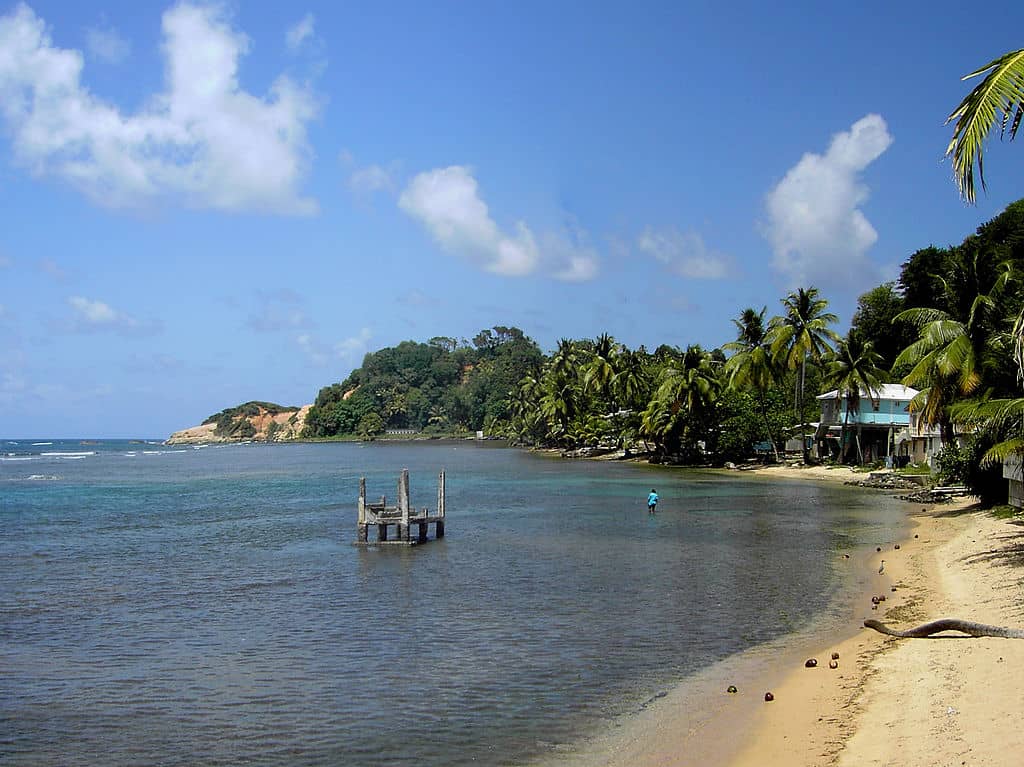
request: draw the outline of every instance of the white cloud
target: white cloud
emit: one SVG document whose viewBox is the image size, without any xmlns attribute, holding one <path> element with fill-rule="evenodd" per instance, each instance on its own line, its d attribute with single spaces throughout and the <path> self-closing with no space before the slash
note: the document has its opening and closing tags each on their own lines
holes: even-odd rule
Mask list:
<svg viewBox="0 0 1024 767">
<path fill-rule="evenodd" d="M 864 282 L 877 282 L 876 270 L 867 257 L 867 252 L 877 239 L 877 233 L 859 208 L 869 197 L 869 190 L 861 180 L 861 173 L 890 146 L 893 139 L 882 116 L 870 114 L 855 122 L 848 131 L 835 134 L 825 155 L 806 153 L 767 196 L 766 205 L 768 217 L 766 234 L 774 250 L 773 267 L 789 281 L 791 286 L 812 284 L 825 285 L 847 285 Z"/>
<path fill-rule="evenodd" d="M 118 64 L 127 59 L 131 52 L 131 45 L 112 27 L 88 27 L 85 32 L 86 46 L 89 51 L 94 57 L 112 64 Z"/>
<path fill-rule="evenodd" d="M 72 311 L 71 320 L 64 327 L 65 331 L 82 333 L 109 331 L 124 334 L 148 334 L 156 331 L 156 326 L 152 323 L 144 323 L 132 316 L 116 309 L 102 301 L 89 299 L 81 296 L 74 296 L 67 299 L 67 303 Z"/>
<path fill-rule="evenodd" d="M 238 79 L 239 60 L 249 49 L 247 37 L 229 28 L 221 8 L 178 3 L 163 15 L 163 52 L 167 63 L 165 92 L 153 94 L 141 111 L 129 116 L 94 96 L 81 82 L 83 55 L 78 51 L 55 48 L 43 22 L 23 3 L 0 21 L 0 111 L 10 131 L 15 159 L 34 173 L 59 177 L 74 185 L 98 203 L 113 207 L 135 207 L 158 201 L 173 201 L 190 207 L 305 215 L 316 212 L 316 201 L 301 196 L 297 188 L 308 168 L 310 152 L 306 137 L 306 123 L 314 117 L 317 107 L 311 94 L 283 75 L 273 82 L 268 96 L 262 99 L 241 89 Z"/>
<path fill-rule="evenodd" d="M 425 226 L 442 249 L 466 258 L 487 271 L 505 276 L 523 276 L 533 273 L 542 265 L 556 278 L 577 280 L 592 277 L 596 272 L 596 258 L 592 250 L 577 247 L 564 238 L 558 239 L 557 235 L 544 235 L 545 244 L 554 243 L 555 247 L 539 249 L 535 236 L 525 222 L 520 221 L 515 224 L 513 233 L 504 232 L 491 217 L 487 204 L 480 198 L 477 182 L 470 169 L 463 166 L 452 166 L 420 173 L 413 178 L 399 197 L 398 203 L 400 208 Z"/>
<path fill-rule="evenodd" d="M 699 234 L 692 231 L 682 232 L 674 228 L 659 231 L 649 227 L 637 238 L 637 247 L 642 251 L 652 256 L 674 273 L 687 278 L 713 280 L 727 278 L 729 271 L 729 260 L 726 256 L 709 250 Z"/>
<path fill-rule="evenodd" d="M 302 45 L 306 41 L 312 37 L 314 33 L 314 19 L 313 14 L 308 12 L 300 21 L 289 27 L 286 33 L 286 46 L 293 52 L 298 50 Z"/>
<path fill-rule="evenodd" d="M 502 275 L 519 276 L 531 273 L 540 259 L 532 235 L 523 222 L 518 223 L 515 237 L 502 233 L 490 216 L 487 205 L 479 198 L 477 182 L 468 169 L 459 165 L 417 174 L 398 198 L 401 209 L 424 224 L 441 247 L 446 250 L 467 257 L 487 270 Z"/>
<path fill-rule="evenodd" d="M 584 282 L 594 279 L 598 272 L 598 258 L 596 252 L 591 248 L 578 242 L 584 237 L 579 231 L 574 229 L 572 235 L 576 242 L 571 241 L 569 237 L 553 233 L 547 233 L 542 238 L 542 256 L 545 262 L 550 265 L 552 276 L 556 279 L 567 282 Z"/>
<path fill-rule="evenodd" d="M 97 326 L 114 324 L 119 319 L 119 314 L 106 303 L 99 301 L 92 301 L 83 297 L 76 296 L 68 299 L 68 303 L 72 308 L 79 320 L 89 325 Z"/>
</svg>

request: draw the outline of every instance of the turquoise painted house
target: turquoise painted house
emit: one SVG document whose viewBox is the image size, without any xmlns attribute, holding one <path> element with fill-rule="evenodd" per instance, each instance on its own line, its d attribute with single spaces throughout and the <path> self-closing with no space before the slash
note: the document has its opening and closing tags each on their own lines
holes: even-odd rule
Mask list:
<svg viewBox="0 0 1024 767">
<path fill-rule="evenodd" d="M 909 446 L 915 419 L 910 412 L 910 401 L 918 394 L 918 390 L 899 384 L 882 384 L 876 392 L 861 392 L 859 410 L 849 412 L 847 399 L 836 390 L 817 396 L 822 411 L 815 435 L 819 457 L 839 457 L 843 452 L 840 443 L 844 421 L 848 423 L 847 441 L 858 440 L 858 425 L 861 451 L 866 462 L 902 455 L 909 461 L 914 459 Z M 907 447 L 901 453 L 900 447 Z"/>
</svg>

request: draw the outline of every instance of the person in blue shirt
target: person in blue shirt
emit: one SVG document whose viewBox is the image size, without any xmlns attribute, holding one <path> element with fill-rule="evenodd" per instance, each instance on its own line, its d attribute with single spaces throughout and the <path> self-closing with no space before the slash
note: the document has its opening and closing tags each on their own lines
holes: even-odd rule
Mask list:
<svg viewBox="0 0 1024 767">
<path fill-rule="evenodd" d="M 657 503 L 659 499 L 657 492 L 653 488 L 648 497 L 648 507 L 649 513 L 655 513 Z"/>
</svg>

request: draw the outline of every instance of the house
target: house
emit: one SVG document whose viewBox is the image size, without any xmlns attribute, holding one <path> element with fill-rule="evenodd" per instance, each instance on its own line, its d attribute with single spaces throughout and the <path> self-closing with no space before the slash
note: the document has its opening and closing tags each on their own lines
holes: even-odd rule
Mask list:
<svg viewBox="0 0 1024 767">
<path fill-rule="evenodd" d="M 848 400 L 836 390 L 817 396 L 821 409 L 821 415 L 815 434 L 819 457 L 839 457 L 843 451 L 840 444 L 843 424 L 847 423 L 847 437 L 848 445 L 859 439 L 861 451 L 865 461 L 873 461 L 898 455 L 897 448 L 906 441 L 912 430 L 912 415 L 910 411 L 910 401 L 918 394 L 917 390 L 898 384 L 883 384 L 874 392 L 861 391 L 859 409 L 855 412 L 848 412 Z M 907 463 L 911 460 L 909 449 L 901 454 L 907 457 Z"/>
<path fill-rule="evenodd" d="M 909 428 L 896 436 L 895 441 L 897 447 L 896 455 L 909 457 L 908 463 L 933 465 L 933 459 L 944 447 L 940 426 L 934 424 L 930 424 L 924 421 L 920 412 L 913 412 L 911 416 Z"/>
<path fill-rule="evenodd" d="M 1009 486 L 1008 500 L 1009 504 L 1019 508 L 1024 506 L 1024 463 L 1022 463 L 1022 457 L 1018 454 L 1012 454 L 1003 461 L 1003 476 L 1008 480 Z"/>
</svg>

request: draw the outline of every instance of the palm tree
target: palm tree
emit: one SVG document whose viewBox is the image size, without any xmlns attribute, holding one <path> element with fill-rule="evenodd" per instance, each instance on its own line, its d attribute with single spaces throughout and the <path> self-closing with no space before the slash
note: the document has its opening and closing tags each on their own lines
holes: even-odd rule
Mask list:
<svg viewBox="0 0 1024 767">
<path fill-rule="evenodd" d="M 973 204 L 975 200 L 974 166 L 977 162 L 979 179 L 984 190 L 983 141 L 998 122 L 1001 136 L 1009 135 L 1010 141 L 1014 139 L 1024 114 L 1024 49 L 1008 52 L 961 79 L 966 80 L 985 74 L 984 78 L 949 116 L 946 123 L 956 120 L 953 136 L 946 150 L 946 157 L 952 155 L 954 176 L 963 200 Z"/>
<path fill-rule="evenodd" d="M 540 411 L 539 404 L 542 390 L 541 383 L 535 375 L 527 375 L 522 378 L 509 394 L 508 399 L 508 406 L 511 436 L 520 439 L 526 439 L 533 442 L 544 437 L 545 425 Z"/>
<path fill-rule="evenodd" d="M 560 443 L 569 444 L 573 441 L 572 424 L 578 413 L 581 390 L 579 378 L 579 355 L 576 345 L 573 341 L 564 338 L 559 340 L 558 347 L 549 364 L 542 380 L 542 392 L 539 400 L 541 412 L 547 420 L 549 437 Z"/>
<path fill-rule="evenodd" d="M 1013 266 L 1008 263 L 1002 265 L 986 293 L 979 267 L 979 254 L 966 255 L 954 265 L 950 273 L 941 277 L 946 304 L 958 314 L 931 308 L 911 308 L 897 315 L 895 321 L 908 321 L 918 329 L 919 338 L 899 354 L 893 367 L 912 366 L 902 383 L 922 390 L 911 402 L 911 408 L 920 411 L 925 422 L 939 425 L 945 445 L 951 443 L 954 435 L 949 409 L 956 401 L 980 391 L 985 372 L 1007 356 L 1006 334 L 997 333 L 998 324 L 1005 315 L 1002 299 L 1014 279 Z"/>
<path fill-rule="evenodd" d="M 730 387 L 736 389 L 749 389 L 755 392 L 764 422 L 765 432 L 772 449 L 775 461 L 780 461 L 775 441 L 772 437 L 767 408 L 766 395 L 777 379 L 777 366 L 772 358 L 768 341 L 768 330 L 765 324 L 766 306 L 759 312 L 751 308 L 744 309 L 739 318 L 732 320 L 737 329 L 737 339 L 722 346 L 724 350 L 735 352 L 725 365 L 724 371 Z"/>
<path fill-rule="evenodd" d="M 859 414 L 862 393 L 867 394 L 873 402 L 877 402 L 880 388 L 886 376 L 885 371 L 878 366 L 883 362 L 881 355 L 875 351 L 870 341 L 864 341 L 855 333 L 849 333 L 845 340 L 840 341 L 834 355 L 826 366 L 825 379 L 828 385 L 836 387 L 837 402 L 841 402 L 845 397 L 847 404 L 840 440 L 842 454 L 841 458 L 845 459 L 849 418 L 851 414 L 855 415 Z M 856 443 L 858 464 L 863 463 L 863 455 L 861 451 L 861 423 L 858 417 Z"/>
<path fill-rule="evenodd" d="M 720 388 L 720 381 L 712 365 L 710 355 L 698 345 L 690 345 L 677 365 L 668 366 L 662 372 L 659 386 L 643 416 L 643 427 L 655 440 L 658 445 L 671 452 L 685 441 L 690 449 L 696 447 L 696 426 L 710 410 L 717 398 Z"/>
<path fill-rule="evenodd" d="M 578 363 L 578 351 L 575 342 L 569 339 L 561 338 L 558 342 L 558 348 L 550 360 L 548 372 L 552 375 L 561 376 L 567 376 L 575 373 L 575 369 Z"/>
<path fill-rule="evenodd" d="M 958 423 L 975 426 L 980 431 L 990 435 L 997 441 L 981 458 L 982 465 L 1001 463 L 1014 454 L 1024 456 L 1024 397 L 986 400 L 982 399 L 970 400 L 953 406 L 952 413 Z"/>
<path fill-rule="evenodd" d="M 585 391 L 592 391 L 596 390 L 602 399 L 602 403 L 615 409 L 612 400 L 612 384 L 616 370 L 616 360 L 619 354 L 619 346 L 610 335 L 605 333 L 600 335 L 595 342 L 591 357 L 586 366 L 583 379 L 583 383 Z"/>
<path fill-rule="evenodd" d="M 794 394 L 796 417 L 801 436 L 804 463 L 808 462 L 809 452 L 804 435 L 804 390 L 808 357 L 818 363 L 831 350 L 830 341 L 838 342 L 839 336 L 827 326 L 838 321 L 835 314 L 826 311 L 829 302 L 819 296 L 818 288 L 811 287 L 791 292 L 782 301 L 785 311 L 785 316 L 772 318 L 766 340 L 770 341 L 772 357 L 785 368 L 793 370 L 799 368 Z"/>
<path fill-rule="evenodd" d="M 951 409 L 951 415 L 960 423 L 975 426 L 978 431 L 991 435 L 997 442 L 981 457 L 982 465 L 1004 462 L 1012 455 L 1024 456 L 1024 396 L 992 399 L 979 398 L 955 405 Z M 1014 362 L 1017 368 L 1017 394 L 1024 385 L 1024 308 L 1017 317 L 1010 336 Z"/>
<path fill-rule="evenodd" d="M 612 389 L 620 406 L 634 410 L 639 409 L 641 403 L 645 403 L 649 395 L 650 379 L 646 364 L 646 354 L 640 351 L 634 351 L 624 350 L 616 359 L 616 371 L 612 381 Z"/>
</svg>

